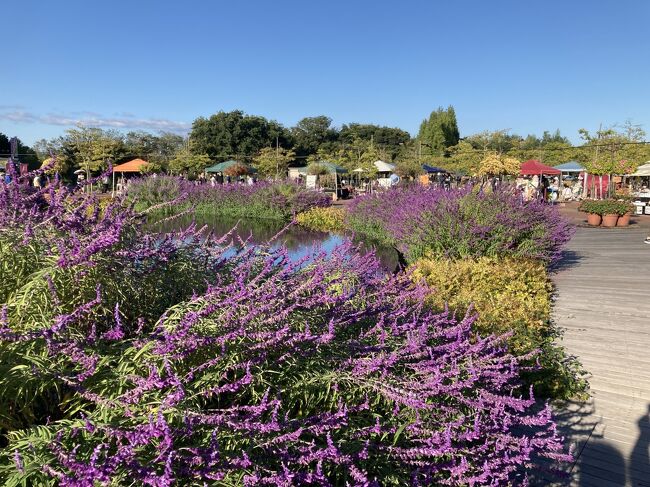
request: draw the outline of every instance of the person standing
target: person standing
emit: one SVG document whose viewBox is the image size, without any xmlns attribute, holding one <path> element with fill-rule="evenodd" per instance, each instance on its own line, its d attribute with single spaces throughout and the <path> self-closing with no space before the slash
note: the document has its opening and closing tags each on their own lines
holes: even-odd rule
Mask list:
<svg viewBox="0 0 650 487">
<path fill-rule="evenodd" d="M 102 193 L 106 193 L 108 191 L 109 185 L 109 177 L 106 173 L 102 178 Z"/>
</svg>

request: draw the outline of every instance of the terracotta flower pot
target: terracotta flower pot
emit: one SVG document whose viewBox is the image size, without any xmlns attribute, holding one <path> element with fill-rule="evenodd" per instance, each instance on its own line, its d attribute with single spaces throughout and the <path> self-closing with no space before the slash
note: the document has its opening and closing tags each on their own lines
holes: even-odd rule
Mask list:
<svg viewBox="0 0 650 487">
<path fill-rule="evenodd" d="M 617 223 L 618 217 L 619 219 L 618 214 L 606 214 L 602 216 L 602 225 L 605 227 L 615 227 Z"/>
<path fill-rule="evenodd" d="M 629 225 L 632 212 L 630 211 L 619 217 L 617 222 L 617 226 L 621 227 Z"/>
<path fill-rule="evenodd" d="M 588 213 L 587 216 L 587 221 L 589 225 L 594 226 L 599 226 L 601 222 L 601 216 L 598 214 L 592 213 Z"/>
</svg>

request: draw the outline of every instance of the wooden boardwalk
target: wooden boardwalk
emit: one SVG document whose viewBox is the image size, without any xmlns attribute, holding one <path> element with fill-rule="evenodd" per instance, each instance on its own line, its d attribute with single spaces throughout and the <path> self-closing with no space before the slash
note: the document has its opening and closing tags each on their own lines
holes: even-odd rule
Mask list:
<svg viewBox="0 0 650 487">
<path fill-rule="evenodd" d="M 563 262 L 553 276 L 557 289 L 553 320 L 565 331 L 563 343 L 568 352 L 578 357 L 589 374 L 591 399 L 587 402 L 565 404 L 556 408 L 561 429 L 574 448 L 576 462 L 566 468 L 571 474 L 567 485 L 596 487 L 624 485 L 650 487 L 650 245 L 642 243 L 648 230 L 636 228 L 610 230 L 579 228 L 569 246 Z"/>
</svg>

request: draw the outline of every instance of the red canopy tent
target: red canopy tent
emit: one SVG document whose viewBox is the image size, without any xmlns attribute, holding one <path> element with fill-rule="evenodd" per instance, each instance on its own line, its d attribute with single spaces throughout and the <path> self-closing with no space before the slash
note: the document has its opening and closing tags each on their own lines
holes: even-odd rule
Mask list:
<svg viewBox="0 0 650 487">
<path fill-rule="evenodd" d="M 520 174 L 525 176 L 538 175 L 560 175 L 561 171 L 557 169 L 543 164 L 537 160 L 529 160 L 522 163 L 521 167 Z"/>
</svg>

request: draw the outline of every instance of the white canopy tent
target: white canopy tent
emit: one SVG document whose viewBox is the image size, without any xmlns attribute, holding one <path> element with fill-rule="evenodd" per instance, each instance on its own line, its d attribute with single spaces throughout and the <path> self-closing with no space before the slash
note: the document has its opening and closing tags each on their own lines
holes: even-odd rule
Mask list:
<svg viewBox="0 0 650 487">
<path fill-rule="evenodd" d="M 396 166 L 394 164 L 388 163 L 380 160 L 376 160 L 374 164 L 378 172 L 392 172 L 394 171 Z"/>
<path fill-rule="evenodd" d="M 650 177 L 650 161 L 649 161 L 644 164 L 638 167 L 636 172 L 632 174 L 628 175 L 630 176 L 637 177 Z"/>
</svg>

